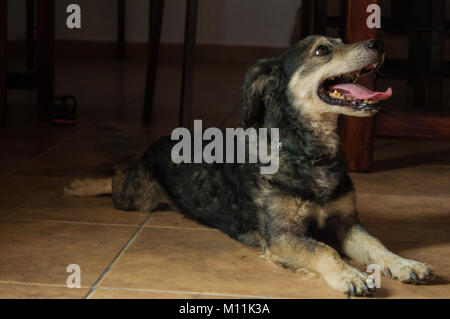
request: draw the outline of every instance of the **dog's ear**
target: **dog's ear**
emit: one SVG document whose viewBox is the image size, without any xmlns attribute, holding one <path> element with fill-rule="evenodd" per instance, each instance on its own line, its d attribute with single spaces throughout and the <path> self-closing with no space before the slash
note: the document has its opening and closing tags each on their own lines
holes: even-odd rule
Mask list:
<svg viewBox="0 0 450 319">
<path fill-rule="evenodd" d="M 283 74 L 279 65 L 276 59 L 265 59 L 260 61 L 249 69 L 245 77 L 244 84 L 242 118 L 242 123 L 244 128 L 255 127 L 263 123 L 268 104 L 271 98 L 279 91 L 283 84 Z"/>
</svg>

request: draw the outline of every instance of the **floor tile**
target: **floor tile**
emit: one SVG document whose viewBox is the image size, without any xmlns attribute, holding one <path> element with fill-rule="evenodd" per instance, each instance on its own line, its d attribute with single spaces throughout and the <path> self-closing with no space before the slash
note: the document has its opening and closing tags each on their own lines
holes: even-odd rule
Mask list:
<svg viewBox="0 0 450 319">
<path fill-rule="evenodd" d="M 150 126 L 142 127 L 141 121 L 145 84 L 145 61 L 119 61 L 115 59 L 99 59 L 87 65 L 84 60 L 57 60 L 57 94 L 73 94 L 77 97 L 79 122 L 76 126 L 56 127 L 38 121 L 34 92 L 11 91 L 7 128 L 2 130 L 0 145 L 3 151 L 0 157 L 0 242 L 2 249 L 0 260 L 0 298 L 82 298 L 143 222 L 149 214 L 117 211 L 113 208 L 110 197 L 83 198 L 63 196 L 61 188 L 73 178 L 112 175 L 114 165 L 131 155 L 138 155 L 159 136 L 168 135 L 178 126 L 179 98 L 181 79 L 181 66 L 161 64 L 158 68 L 155 102 Z M 245 247 L 216 230 L 202 225 L 171 211 L 157 211 L 148 219 L 142 231 L 118 260 L 93 294 L 92 298 L 213 298 L 219 296 L 233 297 L 346 298 L 330 288 L 319 277 L 305 280 L 302 276 L 281 268 L 259 257 L 261 253 Z M 427 262 L 433 266 L 438 277 L 430 286 L 410 286 L 384 278 L 376 297 L 395 298 L 449 298 L 450 268 L 449 208 L 450 204 L 450 142 L 384 139 L 376 139 L 374 146 L 374 172 L 370 174 L 351 174 L 357 189 L 359 214 L 367 229 L 382 240 L 388 248 L 403 256 Z M 193 100 L 193 118 L 203 120 L 203 126 L 240 127 L 240 106 L 242 80 L 249 65 L 201 64 L 196 66 Z M 70 262 L 81 265 L 83 289 L 69 289 L 65 287 L 66 267 Z"/>
<path fill-rule="evenodd" d="M 68 221 L 113 224 L 134 225 L 140 225 L 148 215 L 147 213 L 122 211 L 114 209 L 111 196 L 85 197 L 68 196 L 63 194 L 63 188 L 72 178 L 61 177 L 33 176 L 14 176 L 5 181 L 0 182 L 0 217 L 5 218 L 48 220 Z"/>
<path fill-rule="evenodd" d="M 192 293 L 175 292 L 165 291 L 167 292 L 153 291 L 136 290 L 128 289 L 105 289 L 99 288 L 91 295 L 89 299 L 217 299 L 228 299 L 233 298 L 232 296 L 222 295 L 212 295 Z M 242 298 L 240 295 L 238 298 Z"/>
<path fill-rule="evenodd" d="M 0 280 L 27 283 L 58 285 L 65 285 L 69 274 L 66 270 L 68 265 L 73 264 L 79 265 L 81 269 L 81 286 L 86 288 L 91 286 L 100 276 L 136 231 L 137 227 L 125 227 L 77 224 L 36 221 L 32 222 L 8 220 L 2 219 L 0 223 L 0 244 L 3 256 L 0 260 Z"/>
<path fill-rule="evenodd" d="M 320 278 L 308 279 L 260 258 L 261 253 L 243 246 L 222 233 L 184 229 L 167 229 L 145 228 L 134 242 L 121 257 L 101 283 L 99 287 L 113 287 L 150 289 L 240 295 L 264 297 L 311 298 L 343 298 L 344 296 L 328 287 Z"/>
<path fill-rule="evenodd" d="M 183 228 L 192 228 L 206 230 L 215 231 L 219 231 L 215 229 L 210 228 L 195 221 L 185 216 L 180 213 L 172 211 L 156 211 L 152 213 L 152 214 L 148 221 L 147 220 L 146 226 L 155 227 L 160 227 Z"/>
<path fill-rule="evenodd" d="M 450 186 L 450 166 L 430 165 L 418 165 L 416 166 L 406 167 L 377 172 L 369 174 L 361 173 L 352 173 L 350 174 L 357 190 L 363 193 L 388 194 L 405 195 L 422 197 L 423 196 L 435 196 L 448 197 Z"/>
<path fill-rule="evenodd" d="M 366 229 L 376 237 L 380 239 L 387 248 L 403 257 L 425 262 L 432 266 L 437 277 L 430 285 L 422 286 L 415 286 L 407 285 L 382 277 L 382 289 L 377 293 L 377 297 L 400 298 L 450 298 L 450 256 L 448 252 L 450 248 L 450 198 L 367 194 L 358 194 L 357 199 L 358 211 L 362 222 Z"/>
<path fill-rule="evenodd" d="M 89 290 L 88 288 L 77 288 L 57 287 L 42 285 L 18 284 L 4 283 L 0 282 L 0 298 L 3 299 L 79 299 L 83 298 L 88 294 Z"/>
</svg>

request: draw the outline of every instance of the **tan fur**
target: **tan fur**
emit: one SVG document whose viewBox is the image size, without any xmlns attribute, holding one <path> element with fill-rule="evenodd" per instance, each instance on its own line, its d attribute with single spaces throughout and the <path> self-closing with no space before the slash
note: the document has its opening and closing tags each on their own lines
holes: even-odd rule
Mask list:
<svg viewBox="0 0 450 319">
<path fill-rule="evenodd" d="M 288 231 L 295 230 L 300 231 L 304 225 L 304 220 L 311 215 L 316 211 L 313 206 L 313 204 L 307 201 L 302 201 L 298 198 L 286 196 L 278 196 L 276 197 L 272 196 L 268 204 L 270 207 L 270 211 L 277 215 L 273 220 L 278 224 L 272 225 L 279 231 Z"/>
<path fill-rule="evenodd" d="M 317 93 L 319 85 L 326 79 L 330 77 L 355 71 L 361 69 L 373 60 L 373 56 L 367 53 L 363 47 L 359 44 L 344 46 L 336 46 L 331 60 L 316 67 L 316 70 L 305 75 L 305 69 L 309 65 L 306 63 L 296 71 L 289 83 L 288 88 L 288 93 L 292 98 L 296 107 L 301 114 L 301 117 L 305 122 L 327 146 L 333 155 L 337 152 L 339 145 L 339 138 L 336 132 L 337 118 L 338 114 L 353 116 L 365 117 L 374 115 L 377 111 L 357 110 L 328 104 L 321 100 Z M 321 44 L 325 44 L 329 41 L 325 38 L 320 38 L 311 46 L 312 50 Z M 312 60 L 313 52 L 309 54 Z"/>
<path fill-rule="evenodd" d="M 112 178 L 87 178 L 85 179 L 79 179 L 75 180 L 68 185 L 64 189 L 64 194 L 68 195 L 77 196 L 95 196 L 108 194 L 112 193 Z"/>
<path fill-rule="evenodd" d="M 252 231 L 247 233 L 246 233 L 239 236 L 238 239 L 241 242 L 252 247 L 258 248 L 264 251 L 267 247 L 267 243 L 265 239 L 257 232 L 256 231 Z"/>
<path fill-rule="evenodd" d="M 327 283 L 333 288 L 345 293 L 362 295 L 368 291 L 366 285 L 367 275 L 345 263 L 334 249 L 323 243 L 315 241 L 311 239 L 305 239 L 285 234 L 273 240 L 270 247 L 270 253 L 267 254 L 268 258 L 274 262 L 295 270 L 300 269 L 307 268 L 320 274 Z"/>
<path fill-rule="evenodd" d="M 387 250 L 380 241 L 366 232 L 359 226 L 353 226 L 343 240 L 343 250 L 348 256 L 356 261 L 365 265 L 373 264 L 377 264 L 385 275 L 404 282 L 410 283 L 425 282 L 434 278 L 433 272 L 430 266 L 423 263 L 408 259 L 403 258 Z M 417 276 L 417 280 L 411 275 L 411 271 Z"/>
<path fill-rule="evenodd" d="M 133 193 L 128 196 L 135 198 L 134 199 L 134 210 L 143 211 L 152 211 L 160 205 L 163 204 L 168 204 L 172 209 L 176 209 L 175 205 L 172 204 L 164 190 L 153 176 L 141 176 L 142 182 L 138 189 L 131 188 L 127 190 Z M 128 163 L 123 163 L 116 166 L 116 172 L 112 180 L 112 189 L 114 194 L 122 194 L 126 191 L 124 187 L 126 184 L 126 180 L 127 176 L 126 171 Z M 115 195 L 115 207 L 121 209 L 127 209 L 127 207 L 122 207 L 123 204 L 120 199 L 120 195 Z M 125 206 L 129 204 L 126 200 Z"/>
<path fill-rule="evenodd" d="M 350 192 L 344 196 L 334 201 L 322 206 L 322 208 L 326 213 L 328 215 L 338 214 L 346 216 L 348 215 L 352 215 L 356 214 L 356 200 L 354 191 L 353 191 L 351 192 Z"/>
</svg>

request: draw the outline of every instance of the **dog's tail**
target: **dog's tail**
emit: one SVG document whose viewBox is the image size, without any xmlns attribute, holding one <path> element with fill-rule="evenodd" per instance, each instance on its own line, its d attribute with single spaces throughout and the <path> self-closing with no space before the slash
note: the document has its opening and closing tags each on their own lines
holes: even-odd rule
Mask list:
<svg viewBox="0 0 450 319">
<path fill-rule="evenodd" d="M 118 123 L 110 122 L 99 124 L 95 137 L 99 142 L 98 155 L 107 158 L 113 158 L 115 163 L 111 166 L 136 158 L 142 151 L 145 144 L 143 128 L 137 127 L 133 127 Z M 76 179 L 64 187 L 64 194 L 74 196 L 89 196 L 108 195 L 112 193 L 112 177 L 105 177 L 103 178 L 92 178 Z"/>
<path fill-rule="evenodd" d="M 71 182 L 71 183 L 64 187 L 64 194 L 74 196 L 90 196 L 107 195 L 112 194 L 112 178 L 87 178 L 85 179 L 78 179 Z"/>
</svg>

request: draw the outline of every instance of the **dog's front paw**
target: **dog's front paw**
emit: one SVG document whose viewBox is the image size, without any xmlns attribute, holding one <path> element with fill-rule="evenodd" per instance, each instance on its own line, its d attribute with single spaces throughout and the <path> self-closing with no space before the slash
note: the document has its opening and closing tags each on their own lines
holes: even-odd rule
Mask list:
<svg viewBox="0 0 450 319">
<path fill-rule="evenodd" d="M 386 274 L 393 279 L 397 279 L 404 283 L 411 284 L 425 284 L 435 278 L 435 275 L 432 268 L 428 265 L 414 260 L 397 257 L 394 261 L 390 262 L 386 270 Z"/>
<path fill-rule="evenodd" d="M 330 286 L 339 291 L 348 295 L 359 296 L 365 296 L 369 294 L 375 290 L 368 287 L 367 283 L 368 275 L 362 272 L 355 268 L 349 266 L 346 269 L 335 274 L 330 274 L 325 277 L 325 279 Z"/>
</svg>

